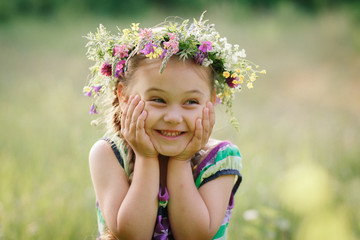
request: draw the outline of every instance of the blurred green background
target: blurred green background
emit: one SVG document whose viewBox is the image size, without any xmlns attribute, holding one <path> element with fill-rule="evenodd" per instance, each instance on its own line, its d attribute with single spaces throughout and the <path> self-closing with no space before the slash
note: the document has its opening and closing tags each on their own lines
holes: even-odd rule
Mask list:
<svg viewBox="0 0 360 240">
<path fill-rule="evenodd" d="M 360 239 L 360 56 L 360 4 L 355 1 L 309 0 L 305 1 L 265 0 L 248 1 L 242 0 L 209 1 L 141 0 L 134 1 L 36 0 L 0 1 L 0 239 L 94 239 L 96 235 L 95 199 L 88 167 L 88 152 L 93 143 L 102 136 L 102 130 L 90 126 L 89 108 L 90 100 L 82 95 L 82 88 L 86 83 L 91 63 L 85 57 L 85 35 L 90 31 L 94 32 L 100 23 L 115 31 L 117 26 L 124 28 L 137 21 L 145 27 L 151 27 L 170 15 L 198 18 L 204 9 L 208 10 L 205 17 L 215 24 L 218 31 L 232 43 L 237 43 L 247 51 L 248 58 L 267 70 L 267 76 L 258 79 L 253 90 L 244 89 L 236 98 L 235 111 L 241 124 L 239 133 L 235 133 L 222 109 L 217 109 L 217 121 L 213 134 L 217 138 L 230 140 L 238 145 L 243 156 L 243 182 L 236 197 L 236 205 L 229 229 L 229 240 L 245 239 L 350 240 Z"/>
</svg>

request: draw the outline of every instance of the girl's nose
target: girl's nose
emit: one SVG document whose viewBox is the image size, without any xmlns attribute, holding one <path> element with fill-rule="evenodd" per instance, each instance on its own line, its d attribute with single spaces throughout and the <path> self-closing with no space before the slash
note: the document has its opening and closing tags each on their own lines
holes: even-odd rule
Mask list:
<svg viewBox="0 0 360 240">
<path fill-rule="evenodd" d="M 182 114 L 180 110 L 179 109 L 175 107 L 170 107 L 172 108 L 168 108 L 164 116 L 164 121 L 171 124 L 177 124 L 181 123 L 183 118 L 182 119 Z"/>
</svg>

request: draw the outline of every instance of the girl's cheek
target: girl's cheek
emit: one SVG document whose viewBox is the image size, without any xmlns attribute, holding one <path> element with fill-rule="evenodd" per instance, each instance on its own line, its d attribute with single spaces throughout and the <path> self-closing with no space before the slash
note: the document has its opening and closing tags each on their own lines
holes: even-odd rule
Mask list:
<svg viewBox="0 0 360 240">
<path fill-rule="evenodd" d="M 202 112 L 204 107 L 202 107 L 198 109 L 197 110 L 195 114 L 193 114 L 194 118 L 194 122 L 195 121 L 197 120 L 195 119 L 202 118 Z"/>
</svg>

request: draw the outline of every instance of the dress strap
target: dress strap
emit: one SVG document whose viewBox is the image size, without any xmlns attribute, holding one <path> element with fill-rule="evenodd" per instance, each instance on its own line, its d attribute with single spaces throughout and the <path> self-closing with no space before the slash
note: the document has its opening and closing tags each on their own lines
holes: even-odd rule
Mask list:
<svg viewBox="0 0 360 240">
<path fill-rule="evenodd" d="M 159 206 L 164 207 L 164 209 L 167 205 L 169 197 L 169 195 L 166 187 L 164 188 L 164 192 L 162 195 L 162 190 L 160 186 L 158 198 L 159 198 Z"/>
<path fill-rule="evenodd" d="M 104 137 L 100 139 L 104 140 L 110 144 L 113 151 L 118 161 L 122 167 L 122 168 L 126 169 L 124 167 L 124 163 L 123 158 L 122 158 L 118 148 L 114 141 L 107 137 Z"/>
</svg>

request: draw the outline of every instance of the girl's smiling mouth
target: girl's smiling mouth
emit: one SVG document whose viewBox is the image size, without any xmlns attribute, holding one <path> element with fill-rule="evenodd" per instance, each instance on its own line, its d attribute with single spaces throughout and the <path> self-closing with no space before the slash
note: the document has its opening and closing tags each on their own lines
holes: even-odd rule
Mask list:
<svg viewBox="0 0 360 240">
<path fill-rule="evenodd" d="M 185 132 L 173 130 L 156 130 L 156 132 L 157 132 L 161 135 L 167 137 L 177 137 L 185 133 Z"/>
</svg>

